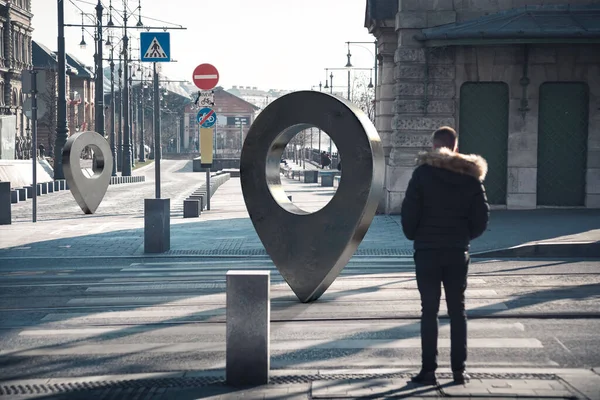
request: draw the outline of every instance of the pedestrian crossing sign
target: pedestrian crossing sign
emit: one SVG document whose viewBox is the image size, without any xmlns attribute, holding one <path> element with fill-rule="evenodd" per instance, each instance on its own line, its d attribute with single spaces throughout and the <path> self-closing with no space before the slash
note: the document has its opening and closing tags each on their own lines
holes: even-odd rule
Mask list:
<svg viewBox="0 0 600 400">
<path fill-rule="evenodd" d="M 168 62 L 171 60 L 170 53 L 170 33 L 166 32 L 142 32 L 140 35 L 140 39 L 141 61 L 146 62 Z"/>
</svg>

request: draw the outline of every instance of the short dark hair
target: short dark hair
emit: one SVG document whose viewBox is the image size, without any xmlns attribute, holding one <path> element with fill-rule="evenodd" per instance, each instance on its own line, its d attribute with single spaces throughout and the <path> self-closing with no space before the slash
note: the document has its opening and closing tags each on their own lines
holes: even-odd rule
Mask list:
<svg viewBox="0 0 600 400">
<path fill-rule="evenodd" d="M 442 126 L 435 131 L 432 136 L 432 140 L 435 147 L 446 147 L 452 150 L 456 147 L 457 141 L 458 136 L 455 130 L 448 126 Z"/>
</svg>

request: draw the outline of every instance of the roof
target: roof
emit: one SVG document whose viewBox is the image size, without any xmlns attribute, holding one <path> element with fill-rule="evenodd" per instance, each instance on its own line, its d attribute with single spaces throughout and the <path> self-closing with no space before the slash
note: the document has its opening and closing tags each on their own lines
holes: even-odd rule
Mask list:
<svg viewBox="0 0 600 400">
<path fill-rule="evenodd" d="M 32 41 L 32 63 L 34 67 L 45 69 L 53 69 L 58 68 L 58 59 L 56 54 L 48 48 L 42 44 L 36 41 Z M 76 68 L 75 68 L 67 62 L 66 67 L 69 74 L 77 75 L 78 72 Z"/>
<path fill-rule="evenodd" d="M 67 61 L 70 65 L 74 66 L 77 71 L 77 76 L 81 78 L 85 78 L 92 79 L 94 76 L 93 72 L 92 72 L 81 62 L 77 59 L 71 55 L 67 53 L 66 56 Z"/>
<path fill-rule="evenodd" d="M 248 106 L 254 110 L 259 110 L 260 108 L 253 104 L 234 94 L 227 90 L 225 90 L 221 87 L 217 88 L 215 88 L 215 92 L 221 92 L 228 96 L 231 96 L 236 98 L 243 103 L 247 104 Z"/>
<path fill-rule="evenodd" d="M 568 42 L 573 43 L 577 42 L 584 43 L 595 42 L 600 43 L 600 5 L 577 6 L 573 5 L 545 5 L 543 6 L 527 6 L 500 12 L 467 21 L 448 24 L 422 30 L 415 38 L 422 41 L 439 43 L 426 43 L 431 46 L 470 44 L 497 42 L 542 43 Z"/>
</svg>

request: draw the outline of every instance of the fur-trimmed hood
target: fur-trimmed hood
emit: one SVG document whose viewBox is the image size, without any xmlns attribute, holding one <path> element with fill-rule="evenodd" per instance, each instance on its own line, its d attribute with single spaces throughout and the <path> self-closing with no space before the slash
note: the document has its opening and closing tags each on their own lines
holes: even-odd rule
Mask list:
<svg viewBox="0 0 600 400">
<path fill-rule="evenodd" d="M 454 152 L 447 148 L 441 148 L 431 151 L 419 153 L 417 160 L 417 165 L 421 165 L 426 164 L 434 167 L 441 168 L 464 175 L 470 175 L 483 182 L 486 176 L 488 169 L 487 161 L 481 156 L 472 154 L 467 155 Z"/>
</svg>

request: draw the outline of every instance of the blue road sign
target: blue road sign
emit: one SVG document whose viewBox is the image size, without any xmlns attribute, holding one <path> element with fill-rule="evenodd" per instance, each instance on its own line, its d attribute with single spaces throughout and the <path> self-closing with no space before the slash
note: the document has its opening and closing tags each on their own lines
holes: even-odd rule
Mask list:
<svg viewBox="0 0 600 400">
<path fill-rule="evenodd" d="M 208 128 L 213 127 L 217 120 L 217 114 L 210 108 L 205 107 L 207 108 L 204 108 L 200 109 L 197 115 L 197 120 L 201 127 L 206 128 Z"/>
<path fill-rule="evenodd" d="M 142 32 L 140 35 L 140 39 L 141 61 L 146 62 L 168 62 L 171 60 L 170 49 L 170 32 Z"/>
</svg>

